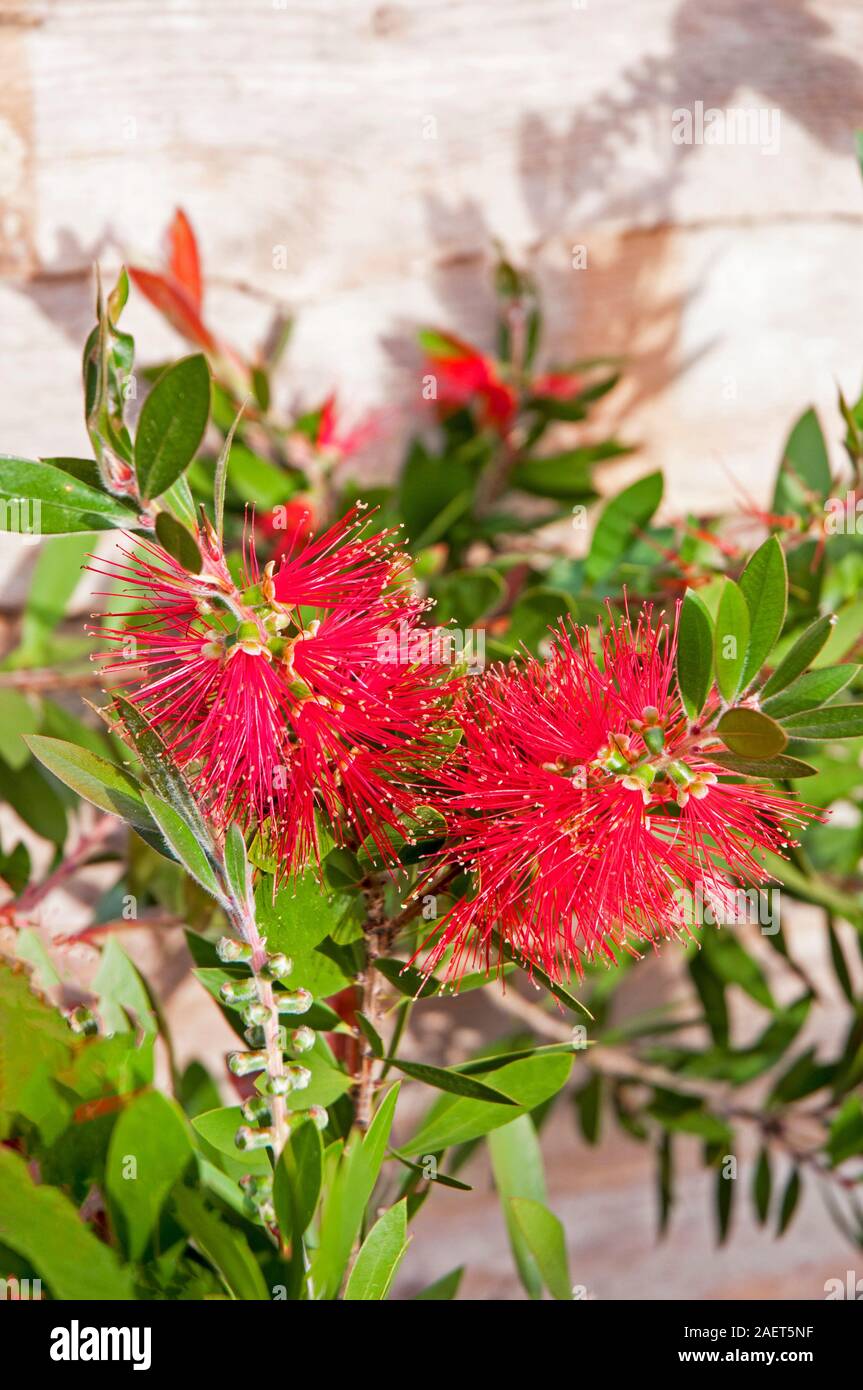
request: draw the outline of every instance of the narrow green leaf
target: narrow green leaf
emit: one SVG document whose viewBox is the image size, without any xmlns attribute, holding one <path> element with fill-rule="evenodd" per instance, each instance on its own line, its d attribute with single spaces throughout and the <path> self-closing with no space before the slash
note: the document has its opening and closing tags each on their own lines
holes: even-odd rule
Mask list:
<svg viewBox="0 0 863 1390">
<path fill-rule="evenodd" d="M 301 1241 L 314 1216 L 323 1181 L 323 1146 L 320 1132 L 312 1121 L 306 1120 L 292 1132 L 289 1142 L 282 1151 L 274 1174 L 273 1197 L 277 1220 L 283 1236 L 295 1243 Z"/>
<path fill-rule="evenodd" d="M 769 1151 L 763 1146 L 760 1151 L 754 1174 L 753 1185 L 753 1199 L 759 1224 L 764 1225 L 767 1221 L 772 1190 L 772 1172 Z"/>
<path fill-rule="evenodd" d="M 459 1266 L 415 1295 L 415 1301 L 449 1301 L 455 1299 L 464 1271 L 464 1266 Z"/>
<path fill-rule="evenodd" d="M 516 1197 L 526 1198 L 545 1203 L 547 1196 L 542 1154 L 536 1129 L 531 1117 L 525 1114 L 489 1134 L 487 1140 L 496 1187 L 499 1195 L 513 1255 L 522 1285 L 531 1298 L 539 1299 L 542 1292 L 542 1279 L 535 1259 L 516 1219 L 509 1199 Z"/>
<path fill-rule="evenodd" d="M 459 1096 L 443 1095 L 431 1109 L 413 1136 L 401 1144 L 400 1150 L 407 1156 L 435 1153 L 442 1149 L 480 1137 L 516 1118 L 511 1108 Z M 517 1061 L 495 1072 L 495 1088 L 514 1099 L 522 1110 L 532 1110 L 558 1093 L 565 1083 L 571 1070 L 573 1058 L 572 1053 L 547 1055 Z"/>
<path fill-rule="evenodd" d="M 374 1026 L 364 1013 L 357 1011 L 355 1015 L 357 1023 L 371 1050 L 374 1057 L 382 1059 L 386 1053 L 383 1041 Z"/>
<path fill-rule="evenodd" d="M 827 1146 L 827 1153 L 834 1168 L 850 1159 L 859 1158 L 863 1153 L 863 1103 L 859 1095 L 852 1095 L 847 1099 L 831 1124 Z"/>
<path fill-rule="evenodd" d="M 782 691 L 762 701 L 762 709 L 773 718 L 778 719 L 824 705 L 849 684 L 858 674 L 861 668 L 852 664 L 823 667 L 806 673 Z"/>
<path fill-rule="evenodd" d="M 794 757 L 782 755 L 770 758 L 758 758 L 711 752 L 711 760 L 731 772 L 774 780 L 802 778 L 817 775 L 819 770 L 810 764 Z"/>
<path fill-rule="evenodd" d="M 0 1151 L 0 1244 L 26 1259 L 45 1282 L 54 1299 L 95 1301 L 130 1300 L 134 1297 L 130 1272 L 121 1266 L 115 1252 L 95 1235 L 81 1220 L 77 1209 L 58 1189 L 45 1185 L 37 1185 L 30 1176 L 26 1160 L 4 1146 Z"/>
<path fill-rule="evenodd" d="M 543 1203 L 526 1198 L 511 1198 L 511 1204 L 515 1218 L 541 1273 L 546 1286 L 556 1300 L 571 1301 L 573 1296 L 567 1257 L 565 1232 L 559 1220 Z"/>
<path fill-rule="evenodd" d="M 175 482 L 195 456 L 205 433 L 210 409 L 210 374 L 206 359 L 201 353 L 183 359 L 168 368 L 152 388 L 142 407 L 135 442 L 135 465 L 141 496 L 145 499 L 160 496 Z"/>
<path fill-rule="evenodd" d="M 815 411 L 810 408 L 796 422 L 787 441 L 779 471 L 771 507 L 772 513 L 807 512 L 811 505 L 810 494 L 814 493 L 820 501 L 829 494 L 831 480 L 829 458 L 820 423 Z"/>
<path fill-rule="evenodd" d="M 791 738 L 813 740 L 854 738 L 863 736 L 863 703 L 827 706 L 821 709 L 802 712 L 783 719 L 782 724 Z"/>
<path fill-rule="evenodd" d="M 511 1106 L 516 1103 L 509 1097 L 487 1085 L 455 1071 L 393 1057 L 386 1060 L 406 1075 L 443 1091 L 479 1100 Z"/>
<path fill-rule="evenodd" d="M 154 793 L 144 790 L 143 797 L 147 808 L 169 847 L 193 878 L 218 901 L 223 902 L 222 893 L 209 860 L 193 830 L 172 806 Z"/>
<path fill-rule="evenodd" d="M 698 717 L 705 703 L 712 683 L 713 669 L 713 626 L 709 611 L 703 601 L 695 591 L 687 589 L 680 615 L 678 648 L 676 661 L 678 685 L 687 715 L 692 720 Z"/>
<path fill-rule="evenodd" d="M 723 697 L 728 703 L 732 703 L 742 687 L 743 671 L 749 639 L 749 609 L 742 592 L 732 580 L 726 579 L 720 599 L 716 620 L 714 640 L 714 659 L 718 686 Z"/>
<path fill-rule="evenodd" d="M 105 1187 L 114 1224 L 119 1232 L 127 1258 L 134 1261 L 142 1258 L 156 1231 L 161 1211 L 170 1191 L 192 1159 L 193 1151 L 186 1120 L 175 1103 L 155 1090 L 134 1098 L 122 1111 L 112 1132 L 105 1164 Z"/>
<path fill-rule="evenodd" d="M 107 493 L 78 480 L 72 475 L 46 462 L 28 460 L 0 454 L 0 499 L 5 505 L 0 506 L 0 530 L 30 535 L 66 534 L 116 528 L 138 528 L 138 514 L 133 508 Z"/>
<path fill-rule="evenodd" d="M 735 1179 L 724 1172 L 724 1163 L 717 1169 L 716 1184 L 716 1202 L 718 1243 L 723 1245 L 729 1234 L 736 1184 Z"/>
<path fill-rule="evenodd" d="M 235 433 L 239 424 L 247 402 L 243 402 L 240 407 L 226 436 L 217 462 L 214 479 L 214 505 L 216 529 L 219 540 L 223 540 L 225 498 L 228 464 Z"/>
<path fill-rule="evenodd" d="M 93 753 L 64 740 L 31 734 L 25 741 L 39 761 L 54 775 L 78 794 L 101 809 L 119 816 L 136 827 L 153 830 L 155 824 L 143 798 L 143 790 L 133 777 L 120 767 Z"/>
<path fill-rule="evenodd" d="M 240 1230 L 227 1224 L 204 1201 L 200 1193 L 181 1186 L 175 1190 L 174 1204 L 180 1225 L 219 1275 L 232 1298 L 245 1301 L 269 1301 L 269 1292 L 258 1264 L 246 1239 Z"/>
<path fill-rule="evenodd" d="M 739 580 L 739 587 L 746 601 L 749 612 L 749 637 L 744 664 L 741 684 L 744 689 L 752 682 L 771 652 L 782 631 L 784 625 L 787 606 L 788 578 L 784 554 L 777 538 L 771 535 L 751 557 Z"/>
<path fill-rule="evenodd" d="M 800 1198 L 802 1184 L 799 1169 L 795 1168 L 792 1172 L 785 1187 L 781 1202 L 777 1230 L 777 1236 L 783 1235 L 790 1225 Z"/>
<path fill-rule="evenodd" d="M 396 1273 L 407 1249 L 407 1201 L 402 1199 L 384 1213 L 371 1229 L 358 1254 L 347 1281 L 344 1293 L 344 1301 L 365 1301 L 386 1299 Z"/>
<path fill-rule="evenodd" d="M 202 567 L 202 558 L 194 537 L 184 525 L 167 511 L 160 511 L 156 518 L 155 528 L 158 541 L 164 550 L 170 555 L 190 574 L 199 574 Z"/>
<path fill-rule="evenodd" d="M 811 624 L 794 643 L 762 688 L 761 696 L 764 701 L 782 690 L 811 665 L 828 640 L 837 620 L 830 615 L 818 619 Z"/>
<path fill-rule="evenodd" d="M 592 585 L 612 570 L 623 556 L 637 533 L 649 523 L 660 503 L 663 493 L 663 474 L 657 471 L 639 480 L 612 498 L 603 509 L 597 522 L 590 548 L 585 564 L 585 576 Z"/>
<path fill-rule="evenodd" d="M 118 696 L 114 701 L 124 727 L 143 766 L 157 793 L 172 806 L 193 829 L 201 844 L 209 844 L 210 836 L 199 809 L 181 772 L 177 769 L 160 736 L 149 722 L 132 703 Z"/>
<path fill-rule="evenodd" d="M 228 882 L 237 902 L 244 905 L 251 901 L 251 881 L 244 837 L 237 823 L 231 823 L 225 837 L 224 853 L 225 871 Z"/>
<path fill-rule="evenodd" d="M 728 710 L 718 722 L 716 732 L 731 752 L 751 760 L 773 759 L 783 752 L 788 742 L 788 737 L 782 727 L 766 714 L 751 708 L 741 707 Z"/>
</svg>

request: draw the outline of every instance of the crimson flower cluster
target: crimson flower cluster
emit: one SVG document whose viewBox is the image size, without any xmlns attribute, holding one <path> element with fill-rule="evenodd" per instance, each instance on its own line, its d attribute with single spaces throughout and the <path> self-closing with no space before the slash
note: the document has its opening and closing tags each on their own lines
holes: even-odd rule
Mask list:
<svg viewBox="0 0 863 1390">
<path fill-rule="evenodd" d="M 253 541 L 247 539 L 242 584 L 235 584 L 214 532 L 206 524 L 198 531 L 204 566 L 191 575 L 155 541 L 135 539 L 122 546 L 119 559 L 94 562 L 135 599 L 136 611 L 130 617 L 110 613 L 101 631 L 114 645 L 104 670 L 153 725 L 218 824 L 234 821 L 259 829 L 283 876 L 320 857 L 319 819 L 337 840 L 347 833 L 358 842 L 370 837 L 384 854 L 391 852 L 387 828 L 395 830 L 414 805 L 410 785 L 434 719 L 436 669 L 431 660 L 400 661 L 397 645 L 383 639 L 392 631 L 413 632 L 425 606 L 405 580 L 411 558 L 394 548 L 391 533 L 369 534 L 357 508 L 323 534 L 312 540 L 298 517 L 278 563 L 259 569 Z"/>
<path fill-rule="evenodd" d="M 459 860 L 473 877 L 473 894 L 457 902 L 431 940 L 425 966 L 432 970 L 445 963 L 450 977 L 499 955 L 504 942 L 556 980 L 601 955 L 614 963 L 617 944 L 629 950 L 688 929 L 687 903 L 710 903 L 717 920 L 729 920 L 736 886 L 767 881 L 761 851 L 781 852 L 788 842 L 788 824 L 804 822 L 809 809 L 761 784 L 734 779 L 711 755 L 720 745 L 706 731 L 717 708 L 709 705 L 698 728 L 689 727 L 675 684 L 676 632 L 645 611 L 634 625 L 628 615 L 601 631 L 598 653 L 587 628 L 561 626 L 550 659 L 494 669 L 462 688 L 455 711 L 462 742 L 438 778 L 435 805 L 446 823 L 446 861 Z"/>
</svg>

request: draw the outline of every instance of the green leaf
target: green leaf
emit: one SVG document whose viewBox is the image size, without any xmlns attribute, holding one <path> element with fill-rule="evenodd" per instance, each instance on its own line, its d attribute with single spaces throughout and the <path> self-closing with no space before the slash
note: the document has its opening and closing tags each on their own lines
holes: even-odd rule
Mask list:
<svg viewBox="0 0 863 1390">
<path fill-rule="evenodd" d="M 726 579 L 721 595 L 716 620 L 714 642 L 714 657 L 717 681 L 721 693 L 726 702 L 732 703 L 741 689 L 744 667 L 749 639 L 749 609 L 742 592 L 732 580 Z"/>
<path fill-rule="evenodd" d="M 347 1281 L 344 1293 L 344 1301 L 383 1300 L 387 1298 L 394 1277 L 408 1247 L 407 1228 L 406 1199 L 402 1199 L 384 1213 L 371 1229 L 359 1252 Z"/>
<path fill-rule="evenodd" d="M 214 506 L 216 529 L 220 542 L 223 538 L 225 497 L 228 464 L 234 437 L 245 407 L 245 401 L 240 407 L 226 436 L 217 463 L 214 478 Z"/>
<path fill-rule="evenodd" d="M 22 618 L 20 647 L 15 654 L 16 664 L 28 658 L 35 662 L 50 661 L 50 645 L 54 632 L 81 577 L 81 569 L 94 542 L 87 534 L 74 534 L 69 536 L 57 536 L 41 544 L 35 567 L 28 588 L 27 602 Z"/>
<path fill-rule="evenodd" d="M 65 842 L 67 831 L 66 811 L 63 802 L 48 776 L 31 760 L 24 767 L 13 770 L 0 758 L 0 801 L 5 801 L 36 834 L 59 846 Z"/>
<path fill-rule="evenodd" d="M 414 1296 L 416 1301 L 449 1301 L 455 1299 L 464 1271 L 464 1266 L 459 1266 L 438 1280 L 429 1285 L 419 1293 Z"/>
<path fill-rule="evenodd" d="M 0 455 L 0 529 L 27 535 L 40 535 L 88 532 L 118 527 L 138 528 L 138 514 L 136 510 L 110 495 L 78 480 L 68 473 L 47 463 Z"/>
<path fill-rule="evenodd" d="M 500 1197 L 510 1243 L 521 1282 L 531 1299 L 541 1298 L 542 1282 L 538 1267 L 515 1216 L 510 1199 L 516 1197 L 527 1198 L 544 1203 L 547 1196 L 541 1149 L 535 1126 L 531 1117 L 525 1114 L 489 1134 L 487 1140 L 496 1187 Z"/>
<path fill-rule="evenodd" d="M 753 1178 L 753 1199 L 759 1224 L 764 1225 L 767 1220 L 772 1189 L 772 1172 L 769 1151 L 763 1146 L 760 1151 Z"/>
<path fill-rule="evenodd" d="M 158 1025 L 146 987 L 136 969 L 116 938 L 111 936 L 102 951 L 98 970 L 94 978 L 92 987 L 99 997 L 99 1012 L 107 1029 L 115 1034 L 131 1031 L 130 1017 L 145 1034 L 156 1035 Z"/>
<path fill-rule="evenodd" d="M 775 487 L 771 508 L 773 514 L 804 513 L 809 511 L 811 503 L 807 493 L 814 493 L 818 503 L 829 494 L 831 480 L 829 458 L 822 430 L 815 410 L 810 408 L 802 415 L 793 428 L 786 444 Z"/>
<path fill-rule="evenodd" d="M 237 823 L 231 823 L 225 837 L 224 855 L 226 878 L 238 904 L 248 904 L 251 899 L 251 879 L 244 838 Z"/>
<path fill-rule="evenodd" d="M 832 615 L 818 619 L 809 626 L 794 643 L 776 668 L 763 687 L 761 693 L 762 700 L 769 698 L 785 688 L 812 663 L 826 643 L 835 625 L 835 619 Z"/>
<path fill-rule="evenodd" d="M 435 1153 L 444 1148 L 480 1137 L 515 1118 L 512 1109 L 463 1097 L 443 1096 L 433 1107 L 414 1135 L 400 1145 L 400 1149 L 406 1156 Z M 512 1063 L 495 1072 L 495 1088 L 510 1096 L 522 1110 L 532 1110 L 556 1094 L 566 1082 L 572 1066 L 573 1055 L 560 1053 L 530 1058 Z"/>
<path fill-rule="evenodd" d="M 175 1190 L 174 1203 L 179 1223 L 201 1252 L 216 1270 L 232 1298 L 245 1301 L 258 1300 L 269 1300 L 269 1292 L 258 1264 L 246 1239 L 238 1229 L 230 1226 L 208 1207 L 199 1193 L 181 1186 Z"/>
<path fill-rule="evenodd" d="M 573 1296 L 567 1257 L 565 1232 L 559 1220 L 543 1203 L 529 1199 L 516 1197 L 511 1199 L 511 1206 L 517 1223 L 538 1266 L 546 1286 L 554 1298 L 561 1301 L 571 1301 Z"/>
<path fill-rule="evenodd" d="M 200 574 L 203 561 L 195 538 L 184 525 L 167 511 L 160 511 L 156 518 L 155 528 L 158 541 L 164 550 L 170 555 L 190 574 Z"/>
<path fill-rule="evenodd" d="M 133 777 L 123 769 L 96 754 L 64 740 L 32 734 L 26 741 L 35 756 L 47 769 L 78 794 L 101 809 L 117 815 L 138 828 L 153 829 L 153 819 L 143 799 L 143 790 Z"/>
<path fill-rule="evenodd" d="M 219 1153 L 235 1161 L 241 1161 L 246 1171 L 255 1174 L 270 1174 L 271 1166 L 267 1154 L 262 1150 L 239 1150 L 235 1142 L 236 1133 L 244 1122 L 240 1105 L 235 1105 L 206 1111 L 191 1120 L 193 1130 L 208 1144 Z"/>
<path fill-rule="evenodd" d="M 728 710 L 717 723 L 716 730 L 723 743 L 734 753 L 751 760 L 772 759 L 782 753 L 788 742 L 788 737 L 781 726 L 767 715 L 751 708 L 740 707 Z"/>
<path fill-rule="evenodd" d="M 802 1185 L 799 1169 L 795 1168 L 792 1172 L 785 1187 L 781 1201 L 777 1232 L 777 1236 L 781 1236 L 788 1228 L 793 1217 L 800 1198 Z"/>
<path fill-rule="evenodd" d="M 355 1016 L 357 1024 L 369 1045 L 373 1056 L 381 1060 L 385 1055 L 384 1043 L 375 1027 L 364 1013 L 356 1011 Z"/>
<path fill-rule="evenodd" d="M 802 778 L 817 775 L 819 770 L 810 764 L 794 757 L 782 755 L 766 759 L 711 752 L 711 761 L 732 772 L 774 780 Z"/>
<path fill-rule="evenodd" d="M 445 626 L 452 620 L 463 630 L 497 605 L 505 595 L 505 585 L 496 570 L 482 569 L 456 571 L 437 581 L 432 591 L 436 601 L 434 612 L 435 622 Z"/>
<path fill-rule="evenodd" d="M 177 768 L 160 736 L 146 718 L 128 701 L 118 696 L 114 702 L 123 725 L 141 762 L 157 793 L 173 807 L 193 830 L 202 844 L 209 844 L 210 836 L 198 806 L 182 774 Z"/>
<path fill-rule="evenodd" d="M 728 985 L 736 985 L 741 988 L 756 1002 L 772 1011 L 776 1005 L 762 968 L 746 951 L 736 936 L 727 930 L 706 932 L 703 941 L 703 947 L 709 963 L 721 979 Z"/>
<path fill-rule="evenodd" d="M 81 1220 L 77 1208 L 55 1188 L 34 1184 L 24 1159 L 7 1148 L 0 1148 L 0 1243 L 25 1258 L 47 1284 L 53 1298 L 58 1300 L 119 1301 L 133 1299 L 132 1281 L 129 1272 L 121 1266 L 114 1251 L 95 1236 Z"/>
<path fill-rule="evenodd" d="M 863 1102 L 858 1095 L 854 1095 L 847 1099 L 831 1124 L 827 1145 L 827 1153 L 831 1163 L 835 1167 L 850 1159 L 859 1157 L 863 1152 Z"/>
<path fill-rule="evenodd" d="M 791 738 L 813 740 L 854 738 L 863 736 L 863 703 L 828 706 L 822 709 L 803 712 L 785 718 L 781 723 Z"/>
<path fill-rule="evenodd" d="M 178 1106 L 157 1091 L 151 1091 L 135 1098 L 121 1113 L 112 1132 L 105 1165 L 105 1186 L 115 1227 L 119 1231 L 127 1258 L 134 1261 L 142 1258 L 155 1232 L 162 1209 L 170 1191 L 194 1156 L 187 1124 Z"/>
<path fill-rule="evenodd" d="M 755 677 L 768 657 L 780 635 L 784 625 L 787 606 L 788 580 L 785 557 L 778 539 L 771 535 L 750 558 L 739 580 L 739 587 L 746 601 L 749 612 L 749 636 L 742 676 L 742 688 L 747 687 Z"/>
<path fill-rule="evenodd" d="M 336 1297 L 352 1249 L 381 1168 L 389 1140 L 399 1089 L 397 1084 L 389 1090 L 380 1105 L 365 1136 L 353 1132 L 336 1173 L 322 1211 L 319 1247 L 312 1261 L 312 1283 L 324 1298 Z"/>
<path fill-rule="evenodd" d="M 719 1166 L 716 1176 L 716 1202 L 718 1243 L 723 1245 L 729 1234 L 735 1191 L 735 1179 L 725 1174 L 723 1166 Z"/>
<path fill-rule="evenodd" d="M 646 527 L 658 507 L 663 495 L 663 474 L 658 471 L 644 477 L 625 489 L 606 504 L 598 519 L 585 565 L 585 576 L 592 585 L 611 571 L 623 556 L 637 532 Z"/>
<path fill-rule="evenodd" d="M 512 470 L 510 481 L 513 487 L 530 494 L 565 501 L 589 500 L 595 495 L 592 478 L 594 464 L 602 458 L 616 456 L 628 452 L 624 447 L 607 440 L 607 449 L 601 450 L 595 446 L 576 448 L 550 455 L 520 460 Z"/>
<path fill-rule="evenodd" d="M 678 683 L 685 710 L 690 720 L 696 719 L 704 706 L 712 684 L 713 666 L 713 626 L 709 611 L 700 596 L 694 590 L 687 590 L 680 615 L 678 648 L 676 662 Z"/>
<path fill-rule="evenodd" d="M 824 705 L 850 683 L 858 674 L 861 668 L 851 664 L 823 667 L 806 673 L 782 691 L 769 698 L 762 700 L 762 707 L 774 720 Z"/>
<path fill-rule="evenodd" d="M 67 1063 L 71 1055 L 74 1039 L 62 1016 L 33 991 L 27 974 L 21 966 L 13 966 L 0 959 L 0 1139 L 8 1136 L 13 1118 L 19 1114 L 30 1114 L 35 1105 L 49 1104 L 55 1097 L 50 1078 Z"/>
<path fill-rule="evenodd" d="M 386 1060 L 406 1075 L 443 1091 L 483 1101 L 511 1106 L 516 1103 L 508 1096 L 483 1083 L 474 1080 L 458 1072 L 421 1063 L 391 1057 Z"/>
<path fill-rule="evenodd" d="M 193 878 L 219 902 L 223 902 L 223 896 L 209 860 L 193 830 L 173 807 L 160 797 L 145 789 L 142 793 L 146 806 L 172 852 Z"/>
<path fill-rule="evenodd" d="M 22 693 L 13 689 L 0 689 L 0 755 L 13 771 L 23 768 L 29 760 L 30 754 L 26 740 L 27 736 L 35 734 L 40 722 L 40 716 L 34 704 Z"/>
<path fill-rule="evenodd" d="M 141 496 L 145 499 L 160 496 L 175 482 L 195 456 L 205 433 L 210 409 L 210 374 L 206 359 L 201 353 L 183 359 L 167 369 L 152 388 L 142 407 L 135 442 L 135 465 Z"/>
<path fill-rule="evenodd" d="M 307 1119 L 291 1133 L 290 1140 L 281 1153 L 274 1175 L 273 1196 L 277 1220 L 283 1236 L 298 1244 L 302 1239 L 313 1218 L 321 1190 L 323 1174 L 323 1149 L 321 1135 L 315 1124 Z"/>
</svg>

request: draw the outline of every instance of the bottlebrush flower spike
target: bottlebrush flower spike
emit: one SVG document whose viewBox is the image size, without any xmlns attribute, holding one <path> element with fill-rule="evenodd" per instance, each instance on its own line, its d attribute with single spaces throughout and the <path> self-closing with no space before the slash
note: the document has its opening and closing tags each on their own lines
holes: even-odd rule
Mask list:
<svg viewBox="0 0 863 1390">
<path fill-rule="evenodd" d="M 430 741 L 438 668 L 430 661 L 399 662 L 382 636 L 394 629 L 413 631 L 426 607 L 403 582 L 410 558 L 394 549 L 390 533 L 368 534 L 357 507 L 322 536 L 310 540 L 298 526 L 279 570 L 272 563 L 260 574 L 252 542 L 247 545 L 243 588 L 235 587 L 212 530 L 198 528 L 204 565 L 200 574 L 189 574 L 154 541 L 130 541 L 116 561 L 96 560 L 95 567 L 121 583 L 140 605 L 123 627 L 109 614 L 101 633 L 116 644 L 105 669 L 155 728 L 217 821 L 258 828 L 282 875 L 300 869 L 319 852 L 316 814 L 323 814 L 335 835 L 371 836 L 382 852 L 392 854 L 387 833 L 415 804 L 407 785 Z"/>
<path fill-rule="evenodd" d="M 435 376 L 437 384 L 437 403 L 444 412 L 450 412 L 470 404 L 475 400 L 479 402 L 483 422 L 493 428 L 505 433 L 517 412 L 517 396 L 512 387 L 502 380 L 497 363 L 467 343 L 450 334 L 435 332 L 429 340 L 436 346 L 427 351 L 426 370 Z"/>
<path fill-rule="evenodd" d="M 711 756 L 719 741 L 705 730 L 718 706 L 709 704 L 698 727 L 688 725 L 675 684 L 676 633 L 645 610 L 633 626 L 628 615 L 601 632 L 599 658 L 594 653 L 587 628 L 560 626 L 548 664 L 530 659 L 522 667 L 495 668 L 460 690 L 455 712 L 463 740 L 439 776 L 434 805 L 447 822 L 447 862 L 462 861 L 473 877 L 473 895 L 459 901 L 448 915 L 423 964 L 431 972 L 447 957 L 450 976 L 500 953 L 496 935 L 557 980 L 602 954 L 613 961 L 615 944 L 629 950 L 688 930 L 687 903 L 704 901 L 721 921 L 734 911 L 735 885 L 766 882 L 761 851 L 783 852 L 790 831 L 815 813 L 757 783 L 734 781 Z"/>
</svg>

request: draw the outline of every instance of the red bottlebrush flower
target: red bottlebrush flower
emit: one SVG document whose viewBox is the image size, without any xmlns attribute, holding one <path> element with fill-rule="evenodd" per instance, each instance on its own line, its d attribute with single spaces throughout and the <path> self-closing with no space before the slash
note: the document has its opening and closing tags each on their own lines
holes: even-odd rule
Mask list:
<svg viewBox="0 0 863 1390">
<path fill-rule="evenodd" d="M 593 652 L 588 629 L 560 627 L 549 663 L 491 670 L 462 689 L 455 714 L 464 737 L 443 771 L 434 803 L 448 830 L 447 862 L 457 859 L 471 872 L 474 892 L 450 910 L 424 964 L 431 971 L 452 951 L 448 972 L 458 976 L 467 960 L 489 963 L 498 946 L 496 932 L 526 960 L 557 979 L 601 954 L 614 961 L 613 949 L 681 934 L 692 923 L 691 904 L 705 902 L 718 918 L 732 912 L 737 885 L 766 882 L 760 851 L 780 852 L 789 839 L 788 824 L 803 822 L 813 812 L 762 785 L 732 780 L 710 754 L 719 747 L 717 738 L 688 725 L 674 681 L 676 634 L 645 611 L 633 627 L 628 615 L 602 634 L 599 659 Z M 704 725 L 717 709 L 705 710 Z"/>
<path fill-rule="evenodd" d="M 356 509 L 323 535 L 311 540 L 297 533 L 278 570 L 272 563 L 259 575 L 253 547 L 248 546 L 243 589 L 235 588 L 212 534 L 200 536 L 205 562 L 200 575 L 189 574 L 154 542 L 123 548 L 120 561 L 97 561 L 102 572 L 122 582 L 141 605 L 123 627 L 110 616 L 103 631 L 123 652 L 105 667 L 157 730 L 218 823 L 233 821 L 260 829 L 283 874 L 300 869 L 318 853 L 317 816 L 322 815 L 336 836 L 370 837 L 384 854 L 392 854 L 388 833 L 415 804 L 407 784 L 428 744 L 434 711 L 433 662 L 396 660 L 386 634 L 417 626 L 425 605 L 401 581 L 410 558 L 393 550 L 389 534 L 368 535 Z"/>
<path fill-rule="evenodd" d="M 315 528 L 315 517 L 310 499 L 301 493 L 258 519 L 259 532 L 271 543 L 269 552 L 272 559 L 277 561 L 310 538 Z"/>
<path fill-rule="evenodd" d="M 532 393 L 539 397 L 548 397 L 564 401 L 569 400 L 578 395 L 583 388 L 584 383 L 582 378 L 576 374 L 563 372 L 549 372 L 534 378 L 531 384 Z"/>
<path fill-rule="evenodd" d="M 315 444 L 318 450 L 325 451 L 337 461 L 348 458 L 365 448 L 380 434 L 380 423 L 377 415 L 371 414 L 351 428 L 345 428 L 340 415 L 335 394 L 333 392 L 325 401 L 321 409 Z"/>
<path fill-rule="evenodd" d="M 460 409 L 478 401 L 484 423 L 504 433 L 511 423 L 517 411 L 517 396 L 512 387 L 502 380 L 496 363 L 468 344 L 451 335 L 438 333 L 434 338 L 441 343 L 441 351 L 428 353 L 427 368 L 437 379 L 437 404 L 446 412 Z"/>
</svg>

